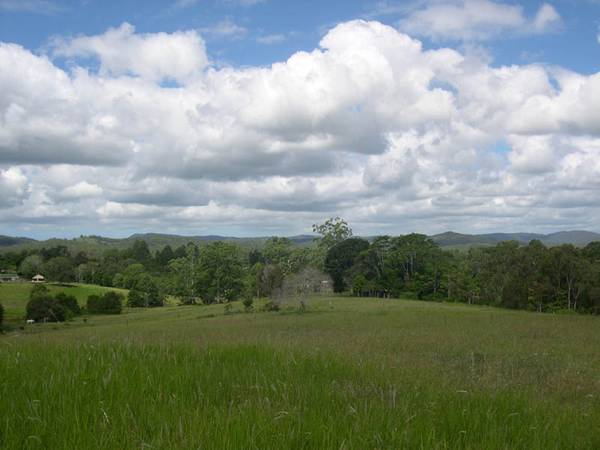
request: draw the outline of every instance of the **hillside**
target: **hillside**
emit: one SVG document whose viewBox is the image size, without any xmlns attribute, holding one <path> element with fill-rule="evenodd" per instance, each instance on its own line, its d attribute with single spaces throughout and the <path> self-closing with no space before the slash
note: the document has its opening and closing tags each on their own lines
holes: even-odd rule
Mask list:
<svg viewBox="0 0 600 450">
<path fill-rule="evenodd" d="M 527 244 L 532 240 L 540 240 L 545 246 L 552 246 L 566 244 L 572 244 L 578 246 L 584 246 L 593 241 L 600 241 L 600 233 L 585 231 L 566 231 L 549 234 L 523 233 L 500 233 L 478 234 L 464 234 L 453 232 L 447 232 L 431 236 L 431 239 L 443 247 L 458 246 L 482 246 L 495 245 L 501 242 L 508 241 L 516 241 L 522 244 Z"/>
<path fill-rule="evenodd" d="M 26 325 L 0 337 L 3 356 L 0 360 L 0 394 L 5 405 L 0 415 L 3 448 L 23 448 L 23 442 L 32 442 L 27 448 L 80 449 L 191 449 L 285 448 L 320 449 L 420 448 L 441 449 L 592 449 L 600 446 L 600 389 L 597 383 L 600 357 L 600 339 L 596 317 L 540 314 L 458 304 L 340 297 L 310 298 L 306 313 L 298 313 L 293 304 L 279 313 L 261 311 L 264 300 L 249 314 L 238 301 L 226 315 L 223 305 L 127 309 L 119 316 L 85 316 L 63 324 Z"/>
<path fill-rule="evenodd" d="M 192 242 L 198 245 L 216 241 L 222 241 L 235 243 L 245 248 L 260 248 L 269 237 L 238 237 L 214 235 L 194 236 L 189 236 L 155 233 L 145 233 L 135 234 L 125 238 L 110 238 L 93 235 L 69 239 L 56 239 L 38 240 L 21 237 L 0 236 L 0 251 L 17 251 L 24 249 L 51 247 L 62 245 L 67 246 L 72 253 L 83 251 L 91 255 L 99 254 L 108 249 L 122 249 L 130 247 L 136 239 L 146 241 L 152 251 L 160 249 L 168 244 L 174 248 Z M 549 234 L 520 233 L 463 234 L 450 231 L 429 237 L 442 247 L 453 248 L 468 248 L 474 246 L 490 246 L 505 241 L 516 241 L 522 244 L 526 244 L 535 238 L 548 246 L 571 244 L 578 246 L 584 246 L 593 241 L 600 241 L 600 234 L 595 232 L 574 230 L 558 232 Z M 315 235 L 299 235 L 288 237 L 296 246 L 309 246 L 314 243 Z"/>
</svg>

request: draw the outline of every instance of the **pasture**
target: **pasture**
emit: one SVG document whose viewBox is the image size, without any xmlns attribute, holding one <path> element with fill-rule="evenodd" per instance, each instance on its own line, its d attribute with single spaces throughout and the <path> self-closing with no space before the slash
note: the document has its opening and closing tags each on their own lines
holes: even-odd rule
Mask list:
<svg viewBox="0 0 600 450">
<path fill-rule="evenodd" d="M 127 309 L 120 316 L 89 316 L 62 324 L 33 325 L 0 337 L 0 448 L 157 449 L 289 448 L 340 449 L 438 448 L 507 449 L 600 448 L 600 321 L 592 316 L 539 314 L 465 305 L 413 301 L 324 297 L 311 299 L 305 314 L 291 308 L 280 312 L 243 312 L 242 304 L 234 303 L 232 314 L 225 314 L 223 305 Z"/>
<path fill-rule="evenodd" d="M 29 282 L 20 282 L 16 283 L 0 283 L 0 303 L 5 307 L 6 321 L 17 322 L 24 318 L 26 305 L 29 299 L 30 292 L 33 284 Z M 80 306 L 85 306 L 87 297 L 91 295 L 100 295 L 104 293 L 108 290 L 112 290 L 125 294 L 128 292 L 122 289 L 104 287 L 96 285 L 77 283 L 60 284 L 56 283 L 44 283 L 52 295 L 62 292 L 72 295 L 76 297 Z"/>
</svg>

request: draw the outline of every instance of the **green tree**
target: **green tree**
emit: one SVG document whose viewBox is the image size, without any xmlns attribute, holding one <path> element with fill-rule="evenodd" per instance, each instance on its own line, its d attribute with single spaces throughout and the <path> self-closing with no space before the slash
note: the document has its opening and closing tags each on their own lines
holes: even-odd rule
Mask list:
<svg viewBox="0 0 600 450">
<path fill-rule="evenodd" d="M 219 299 L 223 298 L 229 301 L 237 299 L 241 293 L 243 286 L 243 269 L 238 249 L 235 245 L 219 241 L 201 248 L 195 273 L 195 291 L 202 298 L 205 303 L 213 303 Z"/>
<path fill-rule="evenodd" d="M 35 298 L 44 297 L 50 296 L 50 292 L 48 288 L 43 284 L 33 284 L 29 295 L 30 300 Z"/>
<path fill-rule="evenodd" d="M 349 238 L 332 246 L 327 252 L 324 266 L 327 273 L 333 281 L 333 286 L 334 292 L 343 292 L 347 287 L 346 275 L 354 263 L 359 254 L 369 248 L 369 242 L 360 238 Z"/>
<path fill-rule="evenodd" d="M 352 230 L 346 221 L 338 217 L 327 219 L 323 224 L 312 224 L 313 232 L 320 234 L 322 236 L 318 244 L 325 246 L 327 249 L 340 242 L 344 241 L 352 236 Z"/>
<path fill-rule="evenodd" d="M 60 322 L 65 321 L 68 316 L 67 308 L 50 295 L 44 296 L 37 296 L 28 301 L 26 308 L 26 317 L 37 322 Z"/>
<path fill-rule="evenodd" d="M 68 256 L 56 256 L 43 263 L 41 270 L 46 278 L 49 280 L 61 282 L 70 282 L 75 280 L 75 270 L 73 262 Z"/>
<path fill-rule="evenodd" d="M 113 291 L 107 291 L 103 296 L 95 295 L 89 296 L 87 300 L 87 311 L 91 314 L 120 314 L 122 310 L 123 295 Z"/>
<path fill-rule="evenodd" d="M 20 263 L 18 272 L 22 276 L 29 279 L 42 271 L 42 267 L 43 261 L 40 255 L 34 254 L 35 255 L 30 255 L 23 259 L 24 260 Z"/>
<path fill-rule="evenodd" d="M 61 292 L 55 295 L 55 300 L 67 310 L 70 312 L 70 315 L 75 316 L 81 314 L 81 309 L 79 305 L 75 296 L 67 294 L 63 292 Z"/>
</svg>

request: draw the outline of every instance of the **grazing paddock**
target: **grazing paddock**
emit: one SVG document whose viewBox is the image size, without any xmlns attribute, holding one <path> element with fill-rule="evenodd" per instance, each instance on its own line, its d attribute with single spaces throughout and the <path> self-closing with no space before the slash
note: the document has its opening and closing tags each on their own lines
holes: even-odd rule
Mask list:
<svg viewBox="0 0 600 450">
<path fill-rule="evenodd" d="M 446 448 L 505 449 L 600 448 L 600 320 L 594 317 L 539 314 L 456 304 L 334 297 L 311 299 L 305 314 L 294 311 L 242 313 L 243 305 L 234 303 L 232 314 L 224 314 L 224 305 L 129 309 L 119 316 L 95 316 L 66 323 L 38 325 L 0 337 L 0 399 L 0 448 L 155 448 L 160 449 L 217 448 L 354 448 Z"/>
<path fill-rule="evenodd" d="M 17 283 L 0 283 L 0 302 L 5 308 L 6 320 L 15 322 L 24 320 L 25 314 L 25 308 L 28 301 L 31 289 L 34 284 L 30 282 L 19 282 Z M 52 295 L 62 292 L 72 295 L 76 297 L 80 306 L 85 306 L 88 295 L 100 295 L 109 290 L 117 291 L 126 295 L 127 290 L 106 287 L 95 285 L 75 283 L 62 284 L 54 283 L 44 283 Z"/>
</svg>

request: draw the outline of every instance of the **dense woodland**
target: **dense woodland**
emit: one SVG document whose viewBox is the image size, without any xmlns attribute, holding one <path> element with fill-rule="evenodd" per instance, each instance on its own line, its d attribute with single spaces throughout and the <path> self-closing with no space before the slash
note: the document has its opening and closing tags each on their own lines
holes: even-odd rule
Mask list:
<svg viewBox="0 0 600 450">
<path fill-rule="evenodd" d="M 525 246 L 515 242 L 504 242 L 492 247 L 476 247 L 466 251 L 448 251 L 441 248 L 425 235 L 381 236 L 368 240 L 352 236 L 352 231 L 345 221 L 336 217 L 312 228 L 322 236 L 310 247 L 295 246 L 289 239 L 274 236 L 259 248 L 249 249 L 230 243 L 217 241 L 202 245 L 191 243 L 174 248 L 167 245 L 153 253 L 144 241 L 138 240 L 125 250 L 109 249 L 100 257 L 90 257 L 83 252 L 72 254 L 66 246 L 9 252 L 0 255 L 0 270 L 16 270 L 25 279 L 42 272 L 48 280 L 59 282 L 82 282 L 130 289 L 129 306 L 162 306 L 167 295 L 177 297 L 183 304 L 224 302 L 242 299 L 280 295 L 282 287 L 307 285 L 307 280 L 316 285 L 329 276 L 335 291 L 352 295 L 389 298 L 406 297 L 437 301 L 452 301 L 548 312 L 568 310 L 596 314 L 600 313 L 600 242 L 593 242 L 582 248 L 566 245 L 547 247 L 535 239 Z"/>
</svg>

